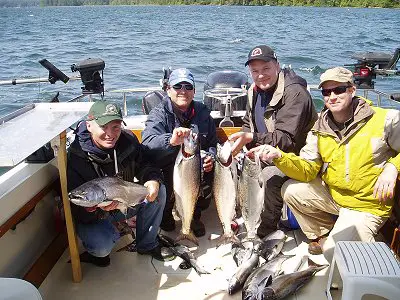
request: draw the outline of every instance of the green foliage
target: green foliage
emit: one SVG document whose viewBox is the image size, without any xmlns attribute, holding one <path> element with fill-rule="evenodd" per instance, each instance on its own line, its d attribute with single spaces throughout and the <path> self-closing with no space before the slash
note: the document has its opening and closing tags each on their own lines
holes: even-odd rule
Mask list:
<svg viewBox="0 0 400 300">
<path fill-rule="evenodd" d="M 349 7 L 375 7 L 396 8 L 400 8 L 400 0 L 0 0 L 0 7 L 31 6 L 70 6 L 93 5 L 242 5 L 246 6 L 267 5 L 300 6 L 326 6 Z"/>
</svg>

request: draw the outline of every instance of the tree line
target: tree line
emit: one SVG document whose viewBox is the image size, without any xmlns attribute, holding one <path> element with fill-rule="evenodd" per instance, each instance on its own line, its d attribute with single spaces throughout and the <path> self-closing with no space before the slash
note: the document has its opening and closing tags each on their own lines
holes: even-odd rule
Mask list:
<svg viewBox="0 0 400 300">
<path fill-rule="evenodd" d="M 318 6 L 341 7 L 373 7 L 396 8 L 400 8 L 400 0 L 0 0 L 0 7 L 31 6 L 71 6 L 94 5 L 235 5 L 254 6 L 258 5 L 285 6 Z"/>
</svg>

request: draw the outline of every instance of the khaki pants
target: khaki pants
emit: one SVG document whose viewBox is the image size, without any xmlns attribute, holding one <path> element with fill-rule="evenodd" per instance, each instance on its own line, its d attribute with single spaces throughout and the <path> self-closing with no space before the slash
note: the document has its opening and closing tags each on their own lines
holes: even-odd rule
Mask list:
<svg viewBox="0 0 400 300">
<path fill-rule="evenodd" d="M 282 197 L 291 210 L 305 235 L 310 239 L 315 239 L 325 234 L 330 233 L 323 246 L 324 255 L 329 262 L 332 259 L 335 242 L 340 241 L 362 241 L 369 242 L 374 241 L 377 233 L 387 219 L 369 213 L 357 211 L 341 207 L 334 201 L 325 185 L 319 176 L 312 181 L 307 183 L 298 181 L 291 179 L 284 183 L 282 187 Z M 334 215 L 338 216 L 336 221 Z"/>
</svg>

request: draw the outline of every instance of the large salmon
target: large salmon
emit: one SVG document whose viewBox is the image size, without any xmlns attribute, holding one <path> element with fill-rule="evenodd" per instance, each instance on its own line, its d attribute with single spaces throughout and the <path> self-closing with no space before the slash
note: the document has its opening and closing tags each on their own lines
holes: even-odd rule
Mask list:
<svg viewBox="0 0 400 300">
<path fill-rule="evenodd" d="M 237 166 L 230 151 L 228 156 L 224 153 L 224 149 L 231 150 L 225 146 L 229 146 L 229 142 L 226 142 L 222 148 L 220 144 L 217 144 L 217 153 L 214 166 L 215 170 L 214 172 L 213 193 L 219 218 L 220 218 L 224 233 L 218 240 L 217 245 L 219 245 L 232 242 L 239 243 L 239 239 L 235 235 L 231 228 L 231 222 L 235 215 L 236 199 L 237 173 Z"/>
<path fill-rule="evenodd" d="M 251 240 L 256 238 L 256 233 L 260 223 L 260 216 L 264 206 L 264 183 L 261 177 L 262 170 L 260 161 L 258 156 L 256 156 L 255 162 L 246 156 L 245 155 L 243 163 L 242 172 L 239 178 L 238 191 L 238 198 L 241 208 L 242 215 L 247 231 L 246 239 Z"/>
<path fill-rule="evenodd" d="M 191 230 L 191 224 L 195 207 L 199 193 L 201 177 L 200 162 L 200 154 L 198 144 L 198 139 L 196 134 L 191 133 L 188 138 L 185 138 L 177 156 L 174 167 L 173 176 L 173 186 L 175 197 L 176 208 L 182 222 L 182 227 L 179 235 L 176 240 L 181 240 L 186 239 L 191 241 L 198 245 L 198 241 Z"/>
<path fill-rule="evenodd" d="M 81 185 L 73 190 L 69 194 L 69 198 L 71 202 L 79 206 L 86 207 L 101 206 L 105 206 L 111 203 L 111 201 L 116 201 L 120 202 L 120 206 L 118 207 L 121 211 L 125 212 L 127 208 L 135 206 L 143 201 L 148 194 L 147 188 L 142 185 L 136 183 L 125 181 L 118 177 L 108 177 L 96 178 Z"/>
</svg>

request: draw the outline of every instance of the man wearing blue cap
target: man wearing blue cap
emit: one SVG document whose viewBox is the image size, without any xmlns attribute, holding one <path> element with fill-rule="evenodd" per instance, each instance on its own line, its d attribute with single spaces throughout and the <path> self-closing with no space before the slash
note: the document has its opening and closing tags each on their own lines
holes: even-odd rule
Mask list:
<svg viewBox="0 0 400 300">
<path fill-rule="evenodd" d="M 171 231 L 175 229 L 175 222 L 172 213 L 174 202 L 172 195 L 173 187 L 173 171 L 175 161 L 184 138 L 188 136 L 191 130 L 198 133 L 201 149 L 209 153 L 215 154 L 215 149 L 217 142 L 216 130 L 214 122 L 207 107 L 202 103 L 194 100 L 195 88 L 195 83 L 193 74 L 187 68 L 181 68 L 173 71 L 170 75 L 167 91 L 167 95 L 160 104 L 151 111 L 148 117 L 145 128 L 142 133 L 142 142 L 148 149 L 147 154 L 155 159 L 157 164 L 163 171 L 167 192 L 167 202 L 164 211 L 163 219 L 160 228 L 166 231 Z M 200 220 L 202 210 L 206 209 L 209 205 L 211 200 L 211 184 L 213 177 L 213 160 L 211 155 L 207 155 L 203 161 L 203 167 L 204 173 L 202 185 L 203 188 L 198 199 L 194 213 L 191 228 L 195 236 L 199 237 L 205 235 L 205 226 Z"/>
<path fill-rule="evenodd" d="M 137 223 L 136 232 L 138 253 L 150 255 L 158 260 L 165 261 L 174 258 L 170 249 L 160 246 L 157 235 L 162 216 L 165 203 L 165 188 L 162 182 L 162 175 L 160 169 L 153 166 L 143 156 L 143 147 L 131 131 L 121 129 L 123 121 L 121 110 L 116 104 L 106 101 L 97 101 L 90 108 L 87 121 L 80 122 L 76 130 L 76 137 L 69 149 L 67 163 L 68 190 L 70 191 L 91 180 L 99 177 L 120 175 L 124 180 L 132 182 L 135 176 L 148 190 L 147 203 L 143 203 L 134 208 L 129 208 L 126 216 L 116 209 L 119 202 L 115 201 L 105 207 L 96 207 L 87 208 L 71 204 L 72 213 L 75 221 L 77 233 L 86 251 L 80 255 L 81 261 L 91 263 L 97 266 L 106 267 L 111 263 L 109 255 L 120 235 L 113 223 L 137 215 Z"/>
</svg>

